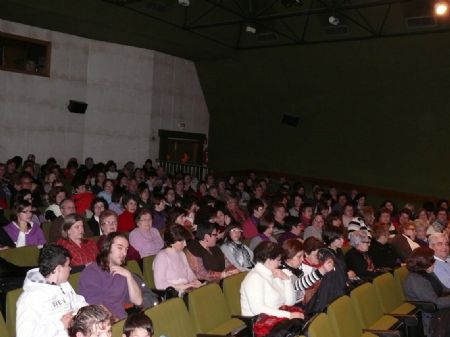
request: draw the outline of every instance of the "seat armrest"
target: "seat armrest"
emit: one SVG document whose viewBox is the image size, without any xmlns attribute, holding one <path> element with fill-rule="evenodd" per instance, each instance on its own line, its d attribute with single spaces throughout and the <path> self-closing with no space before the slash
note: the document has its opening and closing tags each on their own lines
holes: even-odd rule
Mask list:
<svg viewBox="0 0 450 337">
<path fill-rule="evenodd" d="M 363 329 L 363 332 L 369 332 L 381 337 L 402 337 L 402 335 L 400 331 L 396 330 L 383 330 L 367 329 Z"/>
<path fill-rule="evenodd" d="M 389 315 L 394 317 L 401 321 L 403 323 L 408 326 L 415 326 L 418 324 L 419 320 L 417 316 L 413 314 L 403 314 L 385 313 L 385 315 Z"/>
<path fill-rule="evenodd" d="M 437 310 L 437 306 L 433 303 L 432 302 L 420 301 L 406 301 L 409 303 L 414 305 L 419 309 L 423 311 L 428 313 L 432 313 L 436 311 Z"/>
<path fill-rule="evenodd" d="M 250 334 L 248 335 L 254 337 L 254 333 L 253 328 L 254 323 L 256 322 L 259 317 L 259 315 L 251 316 L 233 315 L 232 314 L 232 318 L 236 318 L 242 320 L 245 324 Z"/>
</svg>

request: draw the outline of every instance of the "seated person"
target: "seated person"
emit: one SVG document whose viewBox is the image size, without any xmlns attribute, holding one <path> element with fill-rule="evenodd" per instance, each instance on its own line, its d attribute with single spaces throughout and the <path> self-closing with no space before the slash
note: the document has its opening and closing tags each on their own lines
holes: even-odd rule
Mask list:
<svg viewBox="0 0 450 337">
<path fill-rule="evenodd" d="M 353 232 L 350 238 L 350 244 L 352 247 L 345 256 L 346 265 L 349 270 L 353 270 L 358 277 L 364 280 L 370 280 L 380 274 L 376 269 L 368 253 L 368 251 L 370 244 L 370 240 L 368 236 L 366 231 L 358 230 Z"/>
<path fill-rule="evenodd" d="M 400 266 L 401 260 L 393 246 L 388 242 L 389 234 L 387 225 L 381 223 L 377 223 L 373 226 L 372 233 L 373 237 L 372 238 L 368 253 L 374 264 L 375 268 L 386 268 L 393 269 L 396 267 Z"/>
<path fill-rule="evenodd" d="M 58 244 L 66 248 L 70 253 L 72 257 L 71 262 L 71 266 L 75 266 L 79 267 L 87 265 L 95 261 L 98 251 L 95 240 L 89 239 L 84 239 L 84 231 L 83 218 L 77 214 L 72 214 L 65 217 L 62 232 L 62 238 L 57 241 Z"/>
<path fill-rule="evenodd" d="M 87 221 L 87 224 L 91 230 L 93 236 L 97 236 L 101 235 L 100 230 L 99 217 L 100 215 L 103 211 L 108 209 L 108 204 L 106 200 L 101 197 L 95 197 L 92 201 L 90 207 L 90 209 L 93 214 L 91 218 Z"/>
<path fill-rule="evenodd" d="M 81 178 L 77 178 L 72 181 L 72 187 L 73 185 L 74 192 L 70 198 L 74 201 L 77 214 L 81 215 L 85 215 L 85 211 L 88 210 L 91 203 L 94 198 L 94 194 L 88 190 L 85 181 Z"/>
<path fill-rule="evenodd" d="M 263 241 L 254 250 L 254 256 L 255 266 L 246 276 L 241 285 L 241 305 L 242 315 L 247 316 L 252 316 L 262 314 L 290 319 L 295 318 L 304 318 L 303 313 L 297 312 L 290 312 L 279 308 L 284 305 L 291 306 L 295 304 L 296 300 L 296 294 L 293 285 L 289 276 L 280 269 L 281 259 L 283 252 L 280 246 L 276 243 L 268 241 Z"/>
<path fill-rule="evenodd" d="M 291 216 L 289 216 L 285 219 L 284 226 L 285 232 L 281 234 L 278 238 L 278 242 L 281 246 L 286 240 L 291 239 L 299 239 L 297 240 L 303 241 L 300 236 L 303 230 L 303 227 L 301 222 L 299 218 Z"/>
<path fill-rule="evenodd" d="M 236 223 L 232 223 L 226 227 L 224 234 L 224 242 L 220 247 L 225 256 L 235 267 L 241 271 L 248 271 L 254 266 L 253 261 L 253 251 L 243 243 L 241 242 L 242 236 L 242 230 L 240 226 Z"/>
<path fill-rule="evenodd" d="M 142 312 L 136 313 L 128 316 L 124 324 L 123 333 L 122 337 L 152 337 L 154 332 L 153 328 L 153 324 L 150 318 Z"/>
<path fill-rule="evenodd" d="M 206 281 L 217 282 L 226 277 L 237 273 L 240 271 L 228 261 L 219 247 L 216 246 L 216 242 L 218 234 L 214 224 L 207 222 L 203 222 L 198 225 L 195 235 L 196 240 L 192 240 L 187 244 L 186 251 L 186 256 L 189 264 L 197 279 Z"/>
<path fill-rule="evenodd" d="M 166 210 L 165 212 L 166 207 L 164 197 L 160 195 L 153 195 L 151 199 L 152 206 L 153 210 L 152 217 L 153 215 L 153 225 L 156 229 L 160 230 L 164 230 L 166 228 L 167 224 L 167 218 L 168 216 Z"/>
<path fill-rule="evenodd" d="M 391 243 L 402 262 L 406 262 L 407 257 L 410 255 L 413 250 L 419 247 L 419 244 L 414 241 L 415 240 L 416 230 L 414 222 L 408 221 L 402 225 L 401 224 L 400 230 L 400 234 L 398 234 L 392 239 Z"/>
<path fill-rule="evenodd" d="M 102 304 L 110 310 L 119 320 L 126 316 L 124 305 L 131 303 L 138 306 L 143 303 L 143 298 L 140 286 L 136 282 L 132 274 L 128 269 L 124 268 L 128 246 L 129 246 L 128 239 L 125 235 L 117 232 L 108 234 L 101 249 L 97 256 L 96 263 L 91 263 L 82 271 L 79 282 L 79 291 L 86 299 L 91 304 Z"/>
<path fill-rule="evenodd" d="M 449 241 L 448 236 L 442 233 L 435 233 L 429 236 L 429 247 L 434 250 L 434 257 L 436 261 L 433 272 L 444 286 L 450 289 L 450 268 L 449 245 Z"/>
<path fill-rule="evenodd" d="M 112 331 L 113 317 L 110 311 L 102 305 L 89 305 L 80 309 L 77 314 L 73 318 L 68 331 L 69 337 L 92 337 L 111 336 Z"/>
<path fill-rule="evenodd" d="M 31 270 L 27 274 L 23 287 L 24 292 L 22 293 L 17 302 L 17 316 L 16 320 L 17 328 L 17 337 L 46 336 L 67 337 L 67 330 L 74 314 L 82 307 L 88 305 L 82 295 L 77 295 L 68 281 L 70 270 L 70 253 L 63 247 L 53 244 L 49 244 L 44 246 L 40 252 L 38 262 L 39 267 Z"/>
<path fill-rule="evenodd" d="M 189 266 L 186 256 L 183 250 L 186 246 L 186 240 L 190 239 L 191 235 L 183 226 L 176 224 L 166 229 L 164 236 L 164 240 L 167 248 L 162 250 L 157 254 L 153 263 L 153 270 L 156 289 L 164 290 L 169 287 L 173 287 L 181 293 L 182 293 L 189 288 L 197 288 L 202 285 L 197 279 L 194 273 Z"/>
<path fill-rule="evenodd" d="M 101 231 L 102 235 L 98 238 L 97 243 L 97 247 L 100 252 L 107 235 L 113 232 L 117 232 L 118 220 L 118 216 L 114 211 L 110 210 L 104 210 L 100 215 L 99 220 L 101 227 Z M 141 257 L 138 251 L 131 245 L 129 245 L 127 253 L 127 261 L 133 260 L 140 261 Z"/>
<path fill-rule="evenodd" d="M 304 240 L 308 239 L 310 237 L 314 237 L 318 239 L 318 240 L 322 240 L 322 229 L 324 225 L 324 218 L 322 214 L 318 213 L 317 213 L 312 216 L 312 220 L 311 225 L 305 228 L 304 235 Z"/>
<path fill-rule="evenodd" d="M 64 188 L 59 186 L 51 189 L 48 195 L 48 199 L 49 205 L 46 209 L 45 212 L 45 220 L 48 221 L 52 221 L 58 217 L 62 215 L 60 208 L 61 203 L 65 198 L 66 200 L 66 192 Z"/>
<path fill-rule="evenodd" d="M 450 290 L 441 283 L 433 272 L 435 265 L 434 251 L 427 247 L 421 247 L 415 249 L 406 260 L 407 268 L 409 272 L 404 282 L 404 290 L 406 299 L 412 301 L 424 301 L 433 303 L 437 306 L 438 310 L 432 314 L 426 313 L 422 314 L 424 328 L 427 336 L 448 336 L 448 324 L 450 317 Z M 444 330 L 447 334 L 441 334 Z"/>
<path fill-rule="evenodd" d="M 304 259 L 302 263 L 302 270 L 305 276 L 313 272 L 320 266 L 318 258 L 318 250 L 324 247 L 323 242 L 314 237 L 310 237 L 304 241 L 304 246 L 303 244 L 304 252 Z"/>
<path fill-rule="evenodd" d="M 130 244 L 138 250 L 141 257 L 143 258 L 148 256 L 155 255 L 164 247 L 164 243 L 158 230 L 152 227 L 152 215 L 150 210 L 146 208 L 140 208 L 135 214 L 135 220 L 137 227 L 130 232 L 129 237 Z"/>
<path fill-rule="evenodd" d="M 243 234 L 245 239 L 251 239 L 259 234 L 257 230 L 257 227 L 261 218 L 263 215 L 265 210 L 265 206 L 262 200 L 258 199 L 252 199 L 247 203 L 247 208 L 250 215 L 248 219 L 243 223 Z"/>
<path fill-rule="evenodd" d="M 260 243 L 264 241 L 271 241 L 275 243 L 278 243 L 274 236 L 273 235 L 274 225 L 274 221 L 273 217 L 269 214 L 265 214 L 260 220 L 257 226 L 257 229 L 259 234 L 251 239 L 249 246 L 251 250 L 254 250 L 256 246 Z"/>
<path fill-rule="evenodd" d="M 124 207 L 124 211 L 119 215 L 118 220 L 118 232 L 129 232 L 133 230 L 136 226 L 134 218 L 134 215 L 137 209 L 138 201 L 137 197 L 133 194 L 129 193 L 123 196 L 122 201 Z"/>
<path fill-rule="evenodd" d="M 36 224 L 31 221 L 32 213 L 32 207 L 31 203 L 25 200 L 18 200 L 14 206 L 14 213 L 12 217 L 13 221 L 3 227 L 4 230 L 9 236 L 14 243 L 16 247 L 21 247 L 31 245 L 36 245 L 40 246 L 44 245 L 46 241 L 43 232 L 38 224 Z"/>
</svg>

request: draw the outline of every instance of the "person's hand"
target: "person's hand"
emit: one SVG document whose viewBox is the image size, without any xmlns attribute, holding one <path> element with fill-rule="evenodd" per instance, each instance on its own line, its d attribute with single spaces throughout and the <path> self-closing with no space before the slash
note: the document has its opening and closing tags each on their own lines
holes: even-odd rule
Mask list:
<svg viewBox="0 0 450 337">
<path fill-rule="evenodd" d="M 194 288 L 198 288 L 203 285 L 202 284 L 199 280 L 194 280 L 190 282 L 189 285 L 189 286 Z"/>
<path fill-rule="evenodd" d="M 349 270 L 347 273 L 349 279 L 351 280 L 356 278 L 356 275 L 354 271 L 353 270 Z"/>
<path fill-rule="evenodd" d="M 73 315 L 72 311 L 70 311 L 62 316 L 61 319 L 60 319 L 63 324 L 64 328 L 67 330 L 69 327 L 72 320 Z"/>
<path fill-rule="evenodd" d="M 298 318 L 300 319 L 304 319 L 304 313 L 298 312 L 291 312 L 290 315 L 290 319 Z"/>
<path fill-rule="evenodd" d="M 110 272 L 112 275 L 116 275 L 117 274 L 123 276 L 127 278 L 131 277 L 131 272 L 125 268 L 120 266 L 114 266 L 110 267 Z"/>
<path fill-rule="evenodd" d="M 272 270 L 272 274 L 274 278 L 278 278 L 282 280 L 288 280 L 289 278 L 289 276 L 282 271 L 283 270 L 277 268 L 277 269 Z"/>
<path fill-rule="evenodd" d="M 324 275 L 329 272 L 333 270 L 334 268 L 334 260 L 330 258 L 330 259 L 325 260 L 323 264 L 318 268 L 320 273 L 323 275 Z"/>
</svg>

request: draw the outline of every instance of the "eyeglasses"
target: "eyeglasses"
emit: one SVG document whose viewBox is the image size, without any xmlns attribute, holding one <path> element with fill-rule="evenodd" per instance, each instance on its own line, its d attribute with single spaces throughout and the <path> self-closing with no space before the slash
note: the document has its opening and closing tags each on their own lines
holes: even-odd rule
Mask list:
<svg viewBox="0 0 450 337">
<path fill-rule="evenodd" d="M 234 228 L 229 231 L 233 232 L 242 232 L 242 230 L 238 228 Z"/>
</svg>

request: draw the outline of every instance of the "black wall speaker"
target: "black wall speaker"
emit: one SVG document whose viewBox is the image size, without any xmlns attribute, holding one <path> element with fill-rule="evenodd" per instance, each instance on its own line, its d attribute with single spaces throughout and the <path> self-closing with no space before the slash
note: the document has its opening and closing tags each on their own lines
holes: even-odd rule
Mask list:
<svg viewBox="0 0 450 337">
<path fill-rule="evenodd" d="M 299 117 L 291 115 L 285 114 L 283 114 L 282 120 L 282 124 L 288 125 L 293 127 L 297 127 L 299 123 Z"/>
<path fill-rule="evenodd" d="M 73 113 L 84 114 L 86 111 L 88 104 L 84 102 L 72 100 L 69 100 L 68 110 Z"/>
</svg>

